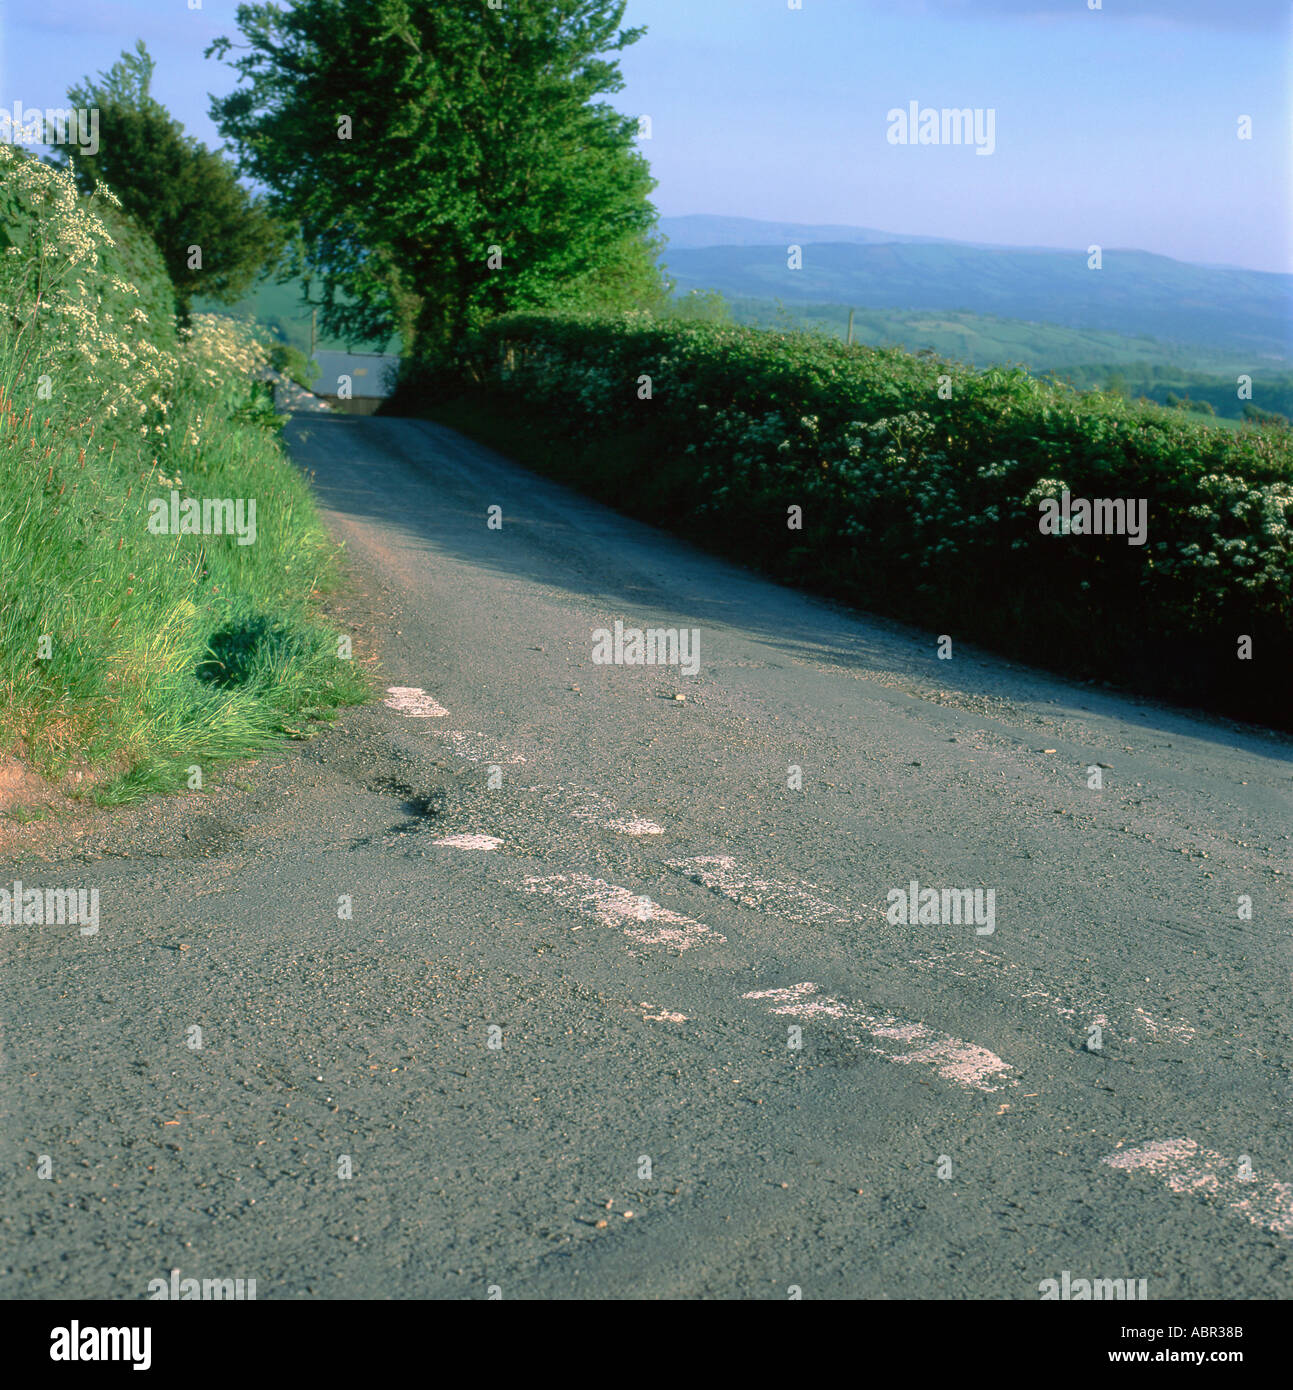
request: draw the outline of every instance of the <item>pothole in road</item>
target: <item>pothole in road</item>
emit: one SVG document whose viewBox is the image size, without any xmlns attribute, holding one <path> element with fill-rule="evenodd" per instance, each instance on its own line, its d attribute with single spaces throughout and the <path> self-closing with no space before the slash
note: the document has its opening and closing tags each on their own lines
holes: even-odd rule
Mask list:
<svg viewBox="0 0 1293 1390">
<path fill-rule="evenodd" d="M 371 780 L 364 784 L 367 790 L 380 795 L 398 798 L 407 819 L 380 832 L 359 837 L 350 841 L 349 848 L 353 849 L 371 845 L 378 841 L 387 841 L 435 828 L 435 822 L 446 810 L 447 796 L 443 789 L 437 788 L 428 793 L 422 793 L 403 780 L 388 777 Z"/>
<path fill-rule="evenodd" d="M 420 820 L 441 815 L 445 809 L 446 797 L 443 790 L 437 789 L 428 795 L 419 793 L 406 782 L 391 777 L 367 782 L 367 789 L 378 794 L 402 797 L 402 808 L 407 814 Z"/>
</svg>

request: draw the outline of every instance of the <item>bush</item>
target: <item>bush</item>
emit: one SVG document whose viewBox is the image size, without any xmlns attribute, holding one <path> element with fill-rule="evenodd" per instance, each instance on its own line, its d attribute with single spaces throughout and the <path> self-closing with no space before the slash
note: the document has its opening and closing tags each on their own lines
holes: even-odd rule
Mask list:
<svg viewBox="0 0 1293 1390">
<path fill-rule="evenodd" d="M 1251 403 L 1243 405 L 1241 414 L 1244 419 L 1258 424 L 1285 427 L 1289 426 L 1289 418 L 1281 413 L 1263 409 Z"/>
<path fill-rule="evenodd" d="M 318 364 L 298 348 L 286 342 L 274 342 L 269 348 L 269 362 L 272 367 L 309 392 L 320 375 Z"/>
<path fill-rule="evenodd" d="M 524 315 L 499 319 L 464 343 L 452 371 L 402 384 L 402 399 L 466 391 L 525 422 L 531 461 L 617 505 L 806 586 L 1084 676 L 1114 679 L 1250 717 L 1287 723 L 1292 553 L 1287 518 L 1293 500 L 1293 445 L 1285 432 L 1219 429 L 1185 414 L 1099 392 L 1081 394 L 1018 369 L 983 371 L 897 350 L 857 349 L 823 337 L 654 319 L 632 313 L 618 318 Z M 1048 536 L 1039 531 L 1039 501 L 1066 488 L 1077 498 L 1145 498 L 1148 505 L 1148 542 L 1134 547 L 1125 536 Z M 1253 638 L 1254 661 L 1236 659 L 1240 635 Z M 803 530 L 786 525 L 791 506 L 803 507 Z M 641 378 L 651 378 L 651 399 L 638 399 Z"/>
</svg>

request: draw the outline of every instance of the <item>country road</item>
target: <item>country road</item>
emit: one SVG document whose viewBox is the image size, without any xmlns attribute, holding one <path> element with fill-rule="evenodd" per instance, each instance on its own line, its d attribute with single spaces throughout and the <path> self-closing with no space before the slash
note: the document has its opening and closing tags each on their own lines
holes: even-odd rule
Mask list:
<svg viewBox="0 0 1293 1390">
<path fill-rule="evenodd" d="M 483 1298 L 937 1298 L 1036 1300 L 1047 1278 L 1146 1280 L 1149 1298 L 1276 1298 L 1293 1294 L 1291 741 L 1047 676 L 927 634 L 783 590 L 538 478 L 439 425 L 378 417 L 294 416 L 288 437 L 349 553 L 381 638 L 381 699 L 195 797 L 114 815 L 96 846 L 5 862 L 0 880 L 99 888 L 101 929 L 11 928 L 4 959 L 2 1296 L 140 1299 L 159 1276 L 256 1279 L 258 1298 Z M 616 625 L 698 630 L 699 667 L 594 663 L 594 633 Z M 888 893 L 920 885 L 993 891 L 993 926 L 887 920 Z"/>
</svg>

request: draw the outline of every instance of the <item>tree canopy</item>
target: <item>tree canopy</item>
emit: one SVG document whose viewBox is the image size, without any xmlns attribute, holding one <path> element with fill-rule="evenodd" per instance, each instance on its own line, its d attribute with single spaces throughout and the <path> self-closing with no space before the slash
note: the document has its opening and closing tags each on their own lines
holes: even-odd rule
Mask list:
<svg viewBox="0 0 1293 1390">
<path fill-rule="evenodd" d="M 607 308 L 656 301 L 662 293 L 649 167 L 635 146 L 637 123 L 598 99 L 623 87 L 616 56 L 644 31 L 620 29 L 625 0 L 300 0 L 287 11 L 265 3 L 240 5 L 236 18 L 245 46 L 221 38 L 207 50 L 228 60 L 242 80 L 233 94 L 212 100 L 212 118 L 239 155 L 241 168 L 270 190 L 271 205 L 302 228 L 302 270 L 323 284 L 323 327 L 338 336 L 373 340 L 398 330 L 407 348 L 433 355 L 494 314 L 528 308 Z"/>
<path fill-rule="evenodd" d="M 265 269 L 280 259 L 286 238 L 262 198 L 254 196 L 238 182 L 236 165 L 186 132 L 150 92 L 154 63 L 141 39 L 133 51 L 126 51 L 109 70 L 68 90 L 72 106 L 99 110 L 99 149 L 93 156 L 78 148 L 70 154 L 59 148 L 54 160 L 71 165 L 80 190 L 88 194 L 101 179 L 157 244 L 175 288 L 178 308 L 186 316 L 193 298 L 200 294 L 228 304 L 241 298 Z"/>
</svg>

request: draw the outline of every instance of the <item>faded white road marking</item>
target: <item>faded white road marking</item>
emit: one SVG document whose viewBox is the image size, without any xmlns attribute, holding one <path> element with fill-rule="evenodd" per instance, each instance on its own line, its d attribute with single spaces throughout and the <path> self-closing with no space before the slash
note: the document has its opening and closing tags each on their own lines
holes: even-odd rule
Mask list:
<svg viewBox="0 0 1293 1390">
<path fill-rule="evenodd" d="M 636 836 L 662 834 L 664 829 L 658 824 L 642 818 L 630 817 L 626 818 L 613 818 L 600 823 L 606 828 L 621 833 Z"/>
<path fill-rule="evenodd" d="M 641 943 L 670 945 L 681 951 L 699 943 L 702 938 L 721 943 L 727 939 L 699 922 L 660 906 L 647 897 L 582 873 L 567 875 L 527 876 L 523 891 L 550 895 L 570 910 L 595 918 L 604 925 L 621 928 L 628 937 Z"/>
<path fill-rule="evenodd" d="M 844 1032 L 863 1050 L 896 1063 L 929 1065 L 946 1081 L 987 1092 L 1000 1089 L 988 1081 L 1000 1079 L 1012 1086 L 1019 1083 L 1004 1074 L 1014 1069 L 990 1051 L 978 1045 L 934 1033 L 925 1024 L 901 1021 L 891 1015 L 878 1017 L 829 996 L 818 996 L 818 985 L 806 982 L 785 988 L 749 992 L 743 998 L 771 1002 L 771 1012 L 811 1022 L 826 1018 L 840 1023 Z M 863 1039 L 925 1044 L 913 1052 L 899 1052 Z"/>
<path fill-rule="evenodd" d="M 384 705 L 412 718 L 445 717 L 449 712 L 420 687 L 387 687 L 389 698 L 384 701 Z"/>
<path fill-rule="evenodd" d="M 1202 1195 L 1224 1199 L 1228 1208 L 1242 1215 L 1252 1223 L 1282 1237 L 1293 1239 L 1293 1184 L 1254 1175 L 1247 1178 L 1240 1177 L 1238 1161 L 1204 1148 L 1188 1137 L 1154 1141 L 1136 1148 L 1111 1154 L 1101 1161 L 1108 1166 L 1130 1172 L 1145 1172 L 1160 1179 L 1173 1192 L 1180 1195 Z"/>
<path fill-rule="evenodd" d="M 618 833 L 636 836 L 663 834 L 663 827 L 650 820 L 634 816 L 622 816 L 613 802 L 598 792 L 584 789 L 558 787 L 545 793 L 545 801 L 559 806 L 575 819 L 591 823 Z"/>
<path fill-rule="evenodd" d="M 464 833 L 457 833 L 433 840 L 434 845 L 470 850 L 493 850 L 504 842 L 501 838 L 482 834 Z"/>
<path fill-rule="evenodd" d="M 539 785 L 525 789 L 532 792 L 543 792 L 545 801 L 557 807 L 576 819 L 618 833 L 637 837 L 664 834 L 664 828 L 654 821 L 634 815 L 623 815 L 610 799 L 595 791 L 561 786 L 554 788 Z M 445 740 L 454 754 L 469 761 L 513 765 L 526 763 L 526 756 L 508 750 L 505 745 L 480 733 L 436 729 L 433 736 Z"/>
<path fill-rule="evenodd" d="M 727 854 L 665 860 L 668 866 L 694 882 L 720 893 L 734 902 L 768 912 L 800 924 L 863 921 L 863 916 L 824 899 L 796 884 L 761 878 Z M 885 914 L 881 909 L 865 904 L 866 911 L 884 919 Z"/>
<path fill-rule="evenodd" d="M 472 762 L 490 762 L 500 764 L 523 764 L 527 761 L 523 755 L 506 751 L 505 746 L 490 739 L 484 734 L 459 731 L 433 730 L 433 736 L 446 740 L 456 755 Z"/>
<path fill-rule="evenodd" d="M 1015 997 L 1030 1006 L 1043 1008 L 1082 1031 L 1094 1025 L 1113 1033 L 1116 1039 L 1132 1044 L 1140 1041 L 1186 1043 L 1193 1041 L 1196 1029 L 1183 1019 L 1167 1021 L 1156 1019 L 1139 1006 L 1115 1006 L 1085 998 L 1061 995 L 1040 987 L 1023 988 L 1029 981 L 1029 971 L 1018 962 L 1004 959 L 993 952 L 978 949 L 942 952 L 908 961 L 911 967 L 969 979 L 980 973 L 994 976 L 1015 990 Z"/>
<path fill-rule="evenodd" d="M 687 1021 L 687 1015 L 662 1009 L 658 1014 L 644 1014 L 644 1019 L 651 1021 L 666 1021 L 678 1023 Z M 659 1007 L 646 1001 L 641 1001 L 639 1006 L 645 1010 Z"/>
<path fill-rule="evenodd" d="M 1151 1039 L 1157 1039 L 1161 1033 L 1172 1041 L 1180 1043 L 1191 1041 L 1195 1035 L 1195 1029 L 1183 1021 L 1178 1021 L 1174 1023 L 1155 1020 L 1140 1007 L 1136 1007 L 1135 1012 L 1136 1019 Z"/>
<path fill-rule="evenodd" d="M 626 836 L 644 836 L 664 834 L 664 828 L 654 821 L 634 815 L 622 815 L 613 801 L 596 791 L 562 786 L 552 788 L 541 785 L 525 788 L 531 792 L 543 792 L 544 800 L 577 819 Z M 431 735 L 445 741 L 454 754 L 471 762 L 516 765 L 528 762 L 524 755 L 509 750 L 506 745 L 482 733 L 450 730 L 434 730 Z M 426 710 L 403 710 L 416 716 L 447 714 L 443 708 L 430 701 L 433 708 Z M 392 693 L 399 697 L 423 695 L 420 691 L 392 688 Z M 389 699 L 386 704 L 396 708 L 404 708 Z"/>
</svg>

